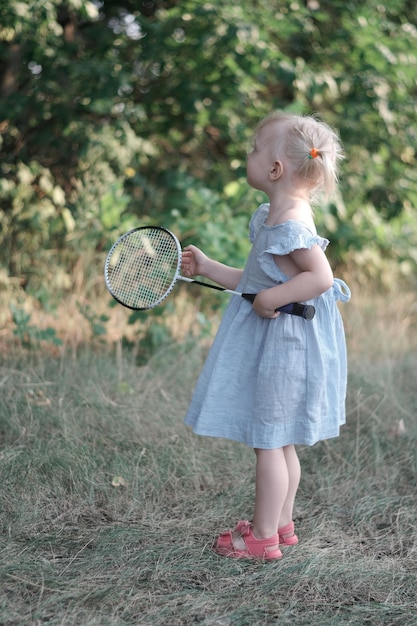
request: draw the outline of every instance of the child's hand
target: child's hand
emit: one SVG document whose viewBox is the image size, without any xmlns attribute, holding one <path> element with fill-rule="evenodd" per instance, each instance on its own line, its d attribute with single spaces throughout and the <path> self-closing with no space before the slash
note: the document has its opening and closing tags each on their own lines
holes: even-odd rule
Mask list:
<svg viewBox="0 0 417 626">
<path fill-rule="evenodd" d="M 209 259 L 200 249 L 193 245 L 188 245 L 183 251 L 181 268 L 182 272 L 185 277 L 191 278 L 197 275 L 205 276 L 205 269 L 209 260 Z"/>
<path fill-rule="evenodd" d="M 276 309 L 276 294 L 271 294 L 271 290 L 267 289 L 259 292 L 256 297 L 253 303 L 253 307 L 256 313 L 261 317 L 271 319 L 277 318 L 280 313 Z"/>
</svg>

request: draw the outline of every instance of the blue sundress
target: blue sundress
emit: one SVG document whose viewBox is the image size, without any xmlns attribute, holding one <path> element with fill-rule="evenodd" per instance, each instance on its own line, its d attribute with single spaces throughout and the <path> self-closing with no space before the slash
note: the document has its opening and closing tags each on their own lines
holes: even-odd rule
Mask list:
<svg viewBox="0 0 417 626">
<path fill-rule="evenodd" d="M 282 313 L 275 319 L 262 318 L 255 313 L 252 304 L 239 296 L 233 296 L 225 312 L 194 391 L 185 421 L 196 434 L 231 439 L 255 448 L 273 449 L 292 444 L 312 445 L 318 441 L 338 436 L 340 426 L 345 423 L 345 404 L 347 373 L 346 346 L 343 324 L 336 301 L 348 302 L 351 291 L 343 281 L 335 279 L 332 287 L 320 296 L 309 301 L 317 309 L 313 321 Z M 329 241 L 312 232 L 305 223 L 292 220 L 271 227 L 265 224 L 269 209 L 269 204 L 262 204 L 250 220 L 250 239 L 253 244 L 237 292 L 254 293 L 290 279 L 277 266 L 273 255 L 286 255 L 295 250 L 319 246 L 325 251 Z"/>
</svg>

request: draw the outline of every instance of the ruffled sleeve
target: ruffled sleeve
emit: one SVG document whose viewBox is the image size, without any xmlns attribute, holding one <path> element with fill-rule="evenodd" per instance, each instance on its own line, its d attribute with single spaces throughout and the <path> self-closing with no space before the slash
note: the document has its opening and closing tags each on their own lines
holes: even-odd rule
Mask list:
<svg viewBox="0 0 417 626">
<path fill-rule="evenodd" d="M 312 232 L 306 224 L 296 221 L 288 221 L 272 227 L 265 226 L 266 231 L 266 244 L 264 249 L 259 251 L 258 260 L 263 271 L 273 280 L 279 280 L 279 271 L 274 259 L 274 255 L 283 256 L 299 249 L 310 249 L 317 244 L 324 252 L 329 244 L 328 240 Z"/>
<path fill-rule="evenodd" d="M 285 223 L 270 227 L 267 239 L 267 245 L 266 252 L 275 255 L 286 255 L 295 250 L 302 249 L 310 249 L 317 244 L 324 252 L 329 244 L 329 240 L 319 236 L 311 231 L 304 223 L 296 221 L 287 221 Z"/>
</svg>

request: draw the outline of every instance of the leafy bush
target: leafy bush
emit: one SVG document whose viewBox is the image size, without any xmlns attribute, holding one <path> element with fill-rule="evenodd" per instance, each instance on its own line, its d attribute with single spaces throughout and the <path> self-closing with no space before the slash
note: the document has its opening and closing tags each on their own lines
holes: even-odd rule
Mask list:
<svg viewBox="0 0 417 626">
<path fill-rule="evenodd" d="M 174 230 L 184 243 L 193 241 L 221 260 L 241 266 L 247 252 L 247 226 L 249 215 L 262 198 L 245 183 L 245 149 L 255 123 L 273 108 L 304 113 L 318 112 L 331 124 L 339 128 L 346 152 L 339 197 L 334 204 L 317 208 L 316 216 L 321 232 L 332 240 L 329 255 L 334 266 L 344 266 L 380 283 L 406 278 L 414 284 L 417 236 L 414 215 L 417 199 L 415 142 L 417 134 L 414 67 L 417 56 L 417 9 L 404 0 L 389 3 L 371 2 L 270 3 L 263 0 L 217 5 L 192 0 L 148 3 L 114 0 L 100 4 L 85 0 L 50 0 L 36 4 L 5 0 L 0 10 L 0 132 L 0 257 L 11 281 L 17 280 L 29 294 L 45 293 L 44 285 L 58 296 L 88 286 L 101 272 L 104 252 L 119 233 L 138 224 L 160 223 Z"/>
</svg>

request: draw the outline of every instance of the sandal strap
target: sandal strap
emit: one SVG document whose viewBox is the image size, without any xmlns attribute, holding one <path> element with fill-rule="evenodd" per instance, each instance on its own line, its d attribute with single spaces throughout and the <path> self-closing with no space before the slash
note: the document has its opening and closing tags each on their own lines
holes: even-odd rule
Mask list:
<svg viewBox="0 0 417 626">
<path fill-rule="evenodd" d="M 256 557 L 266 559 L 272 559 L 281 558 L 282 554 L 280 548 L 270 549 L 275 546 L 279 546 L 279 539 L 278 534 L 272 535 L 274 536 L 264 539 L 257 539 L 253 534 L 251 523 L 247 520 L 244 520 L 237 523 L 236 530 L 240 534 L 243 539 L 247 549 L 248 556 Z"/>
<path fill-rule="evenodd" d="M 240 533 L 242 537 L 246 536 L 250 532 L 252 524 L 249 520 L 242 520 L 237 523 L 236 528 L 235 530 Z"/>
<path fill-rule="evenodd" d="M 281 535 L 289 534 L 294 532 L 294 521 L 290 521 L 287 525 L 278 529 L 278 533 Z"/>
<path fill-rule="evenodd" d="M 285 526 L 278 529 L 279 541 L 280 544 L 286 546 L 284 545 L 290 546 L 298 544 L 298 538 L 294 531 L 294 522 L 292 521 Z"/>
<path fill-rule="evenodd" d="M 266 539 L 258 539 L 253 535 L 251 523 L 247 520 L 241 520 L 236 526 L 236 530 L 241 536 L 246 546 L 246 550 L 242 549 L 237 549 L 234 547 L 232 530 L 226 531 L 219 536 L 215 548 L 216 552 L 221 555 L 236 558 L 260 558 L 266 560 L 279 559 L 283 556 L 279 546 L 278 534 Z"/>
</svg>

